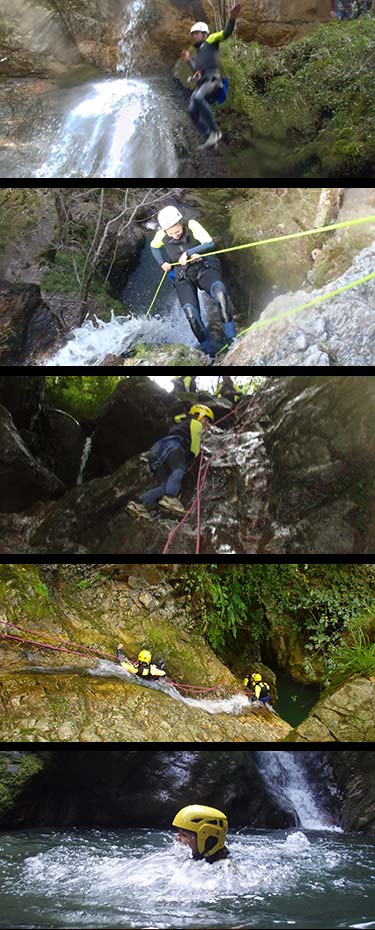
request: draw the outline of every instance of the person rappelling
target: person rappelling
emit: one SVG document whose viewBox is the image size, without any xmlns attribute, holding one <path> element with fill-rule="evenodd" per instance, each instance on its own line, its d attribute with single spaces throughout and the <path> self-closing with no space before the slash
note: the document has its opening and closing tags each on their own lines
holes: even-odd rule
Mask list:
<svg viewBox="0 0 375 930">
<path fill-rule="evenodd" d="M 219 383 L 215 393 L 219 397 L 229 400 L 234 406 L 243 396 L 243 389 L 233 381 L 230 376 L 223 376 L 219 379 Z"/>
<path fill-rule="evenodd" d="M 229 19 L 224 29 L 210 35 L 208 25 L 203 22 L 197 22 L 191 29 L 192 42 L 196 51 L 194 59 L 189 51 L 183 51 L 182 56 L 194 73 L 193 76 L 198 85 L 191 95 L 188 111 L 193 122 L 198 131 L 203 135 L 205 140 L 198 148 L 202 150 L 208 147 L 216 145 L 222 138 L 222 133 L 218 129 L 215 121 L 210 103 L 220 91 L 223 85 L 223 81 L 219 65 L 220 44 L 231 36 L 241 9 L 241 4 L 235 4 L 230 12 Z"/>
<path fill-rule="evenodd" d="M 157 504 L 166 512 L 184 515 L 186 511 L 179 497 L 184 477 L 193 462 L 200 455 L 203 429 L 207 428 L 214 419 L 214 412 L 205 405 L 198 404 L 191 407 L 188 415 L 182 414 L 175 417 L 175 422 L 168 434 L 157 442 L 149 452 L 149 459 L 150 469 L 158 482 L 158 486 L 154 488 L 128 503 L 126 509 L 132 516 L 149 519 L 153 519 L 147 508 Z"/>
<path fill-rule="evenodd" d="M 119 644 L 116 654 L 119 664 L 129 672 L 144 680 L 154 680 L 166 677 L 166 672 L 161 668 L 152 663 L 152 655 L 151 651 L 144 649 L 140 651 L 136 662 L 129 662 L 126 657 L 123 651 L 123 644 Z"/>
<path fill-rule="evenodd" d="M 228 821 L 226 815 L 218 809 L 202 805 L 194 804 L 181 809 L 176 815 L 172 824 L 178 831 L 177 840 L 183 845 L 189 846 L 192 851 L 192 859 L 197 860 L 203 860 L 209 864 L 213 864 L 229 857 L 230 853 L 225 843 L 228 827 Z"/>
<path fill-rule="evenodd" d="M 152 253 L 160 268 L 172 278 L 182 309 L 203 352 L 214 359 L 216 353 L 208 330 L 202 319 L 198 295 L 198 288 L 213 299 L 219 312 L 225 340 L 228 344 L 235 339 L 236 330 L 227 290 L 222 280 L 220 262 L 217 256 L 205 255 L 216 247 L 211 235 L 194 219 L 185 222 L 182 213 L 174 206 L 167 206 L 158 215 L 159 228 L 151 243 Z"/>
<path fill-rule="evenodd" d="M 196 393 L 197 389 L 197 378 L 193 376 L 176 376 L 171 379 L 173 384 L 173 390 L 175 394 L 182 393 Z"/>
</svg>

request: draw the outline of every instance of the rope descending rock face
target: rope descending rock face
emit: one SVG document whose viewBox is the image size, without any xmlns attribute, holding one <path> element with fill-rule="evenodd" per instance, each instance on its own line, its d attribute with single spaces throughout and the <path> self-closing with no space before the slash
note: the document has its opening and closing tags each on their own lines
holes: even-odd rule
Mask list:
<svg viewBox="0 0 375 930">
<path fill-rule="evenodd" d="M 375 214 L 371 216 L 312 229 L 305 231 L 248 243 L 202 254 L 201 258 L 230 253 L 266 245 L 299 239 L 319 234 L 357 226 L 375 221 Z M 255 321 L 251 326 L 237 334 L 237 339 L 246 334 L 255 327 L 266 326 L 279 322 L 279 321 L 332 298 L 342 293 L 375 279 L 375 272 L 348 284 L 343 287 L 295 308 L 268 319 Z M 165 272 L 158 286 L 152 301 L 145 315 L 146 319 L 151 312 L 168 273 Z M 228 344 L 221 348 L 217 355 L 221 354 L 228 348 Z M 180 263 L 174 263 L 173 268 Z M 194 259 L 189 259 L 189 263 Z"/>
<path fill-rule="evenodd" d="M 37 646 L 38 648 L 67 653 L 84 657 L 96 657 L 105 658 L 110 660 L 117 664 L 117 655 L 104 653 L 92 647 L 81 646 L 75 643 L 69 644 L 77 647 L 74 649 L 66 648 L 67 644 L 63 642 L 59 645 L 45 642 L 29 638 L 25 636 L 19 636 L 8 632 L 7 628 L 12 628 L 26 634 L 32 633 L 37 636 L 49 636 L 41 631 L 34 631 L 24 628 L 5 620 L 0 620 L 0 622 L 3 626 L 3 630 L 0 629 L 0 639 L 13 641 L 17 643 Z M 222 691 L 232 693 L 242 693 L 244 691 L 234 692 L 233 688 L 226 687 L 224 681 L 210 687 L 204 687 L 196 685 L 186 685 L 180 682 L 176 682 L 166 677 L 165 683 L 172 685 L 181 691 L 191 695 L 207 694 L 216 691 Z"/>
</svg>

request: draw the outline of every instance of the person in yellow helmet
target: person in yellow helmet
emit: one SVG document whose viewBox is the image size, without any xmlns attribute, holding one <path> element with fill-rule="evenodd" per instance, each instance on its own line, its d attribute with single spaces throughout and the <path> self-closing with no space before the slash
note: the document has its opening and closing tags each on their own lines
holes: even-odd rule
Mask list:
<svg viewBox="0 0 375 930">
<path fill-rule="evenodd" d="M 166 677 L 166 672 L 152 663 L 152 654 L 149 650 L 144 649 L 139 652 L 137 662 L 133 663 L 128 662 L 123 651 L 123 645 L 119 644 L 117 651 L 117 658 L 121 666 L 131 673 L 143 679 L 152 680 Z"/>
<path fill-rule="evenodd" d="M 263 679 L 261 674 L 257 673 L 253 673 L 250 681 L 247 676 L 244 680 L 244 684 L 251 692 L 252 696 L 252 700 L 256 700 L 265 705 L 270 703 L 270 686 Z"/>
<path fill-rule="evenodd" d="M 158 486 L 146 492 L 134 501 L 129 502 L 126 509 L 132 516 L 151 519 L 148 509 L 157 503 L 164 511 L 184 515 L 185 509 L 179 498 L 183 479 L 190 466 L 200 454 L 203 429 L 208 427 L 214 419 L 214 414 L 210 407 L 200 404 L 196 404 L 191 407 L 188 415 L 184 414 L 175 417 L 175 422 L 168 435 L 157 442 L 150 451 L 149 456 L 150 469 L 158 481 Z"/>
<path fill-rule="evenodd" d="M 208 864 L 213 864 L 220 860 L 228 858 L 230 854 L 225 844 L 228 827 L 228 821 L 226 816 L 222 811 L 208 806 L 195 804 L 185 807 L 178 812 L 173 821 L 173 826 L 179 830 L 177 840 L 184 845 L 188 845 L 192 851 L 192 859 L 197 860 L 205 860 Z"/>
<path fill-rule="evenodd" d="M 222 378 L 220 379 L 218 387 L 215 393 L 218 396 L 228 400 L 234 405 L 238 402 L 243 394 L 242 388 L 235 383 L 230 376 L 222 376 Z"/>
</svg>

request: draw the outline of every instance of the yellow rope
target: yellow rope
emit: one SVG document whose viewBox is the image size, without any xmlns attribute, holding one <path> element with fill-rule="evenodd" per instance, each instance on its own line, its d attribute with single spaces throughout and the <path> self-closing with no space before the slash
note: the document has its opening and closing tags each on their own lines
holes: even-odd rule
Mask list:
<svg viewBox="0 0 375 930">
<path fill-rule="evenodd" d="M 319 303 L 334 297 L 346 291 L 369 281 L 375 279 L 375 272 L 339 288 L 325 295 L 315 298 L 310 301 L 295 308 L 284 312 L 268 319 L 255 321 L 252 325 L 238 334 L 237 339 L 257 327 L 265 326 L 279 321 L 295 314 L 305 309 L 312 307 Z M 221 348 L 217 355 L 219 355 L 224 351 L 229 348 L 228 344 Z"/>
<path fill-rule="evenodd" d="M 333 231 L 367 223 L 375 222 L 375 214 L 368 217 L 322 227 L 316 228 L 298 233 L 281 236 L 253 242 L 220 250 L 208 252 L 199 256 L 201 258 L 224 254 L 256 247 L 267 245 L 284 241 L 288 241 L 319 234 L 325 232 Z M 145 316 L 148 317 L 154 305 L 168 272 L 164 272 L 163 277 L 160 282 L 151 304 Z M 316 301 L 328 299 L 332 294 L 325 297 L 316 299 Z M 172 263 L 172 268 L 180 264 L 180 262 Z M 298 307 L 293 311 L 289 311 L 289 313 L 297 313 Z M 194 260 L 189 259 L 189 264 Z M 280 318 L 276 317 L 273 321 Z M 367 278 L 363 280 L 368 280 L 371 278 Z M 355 284 L 349 286 L 355 286 Z"/>
</svg>

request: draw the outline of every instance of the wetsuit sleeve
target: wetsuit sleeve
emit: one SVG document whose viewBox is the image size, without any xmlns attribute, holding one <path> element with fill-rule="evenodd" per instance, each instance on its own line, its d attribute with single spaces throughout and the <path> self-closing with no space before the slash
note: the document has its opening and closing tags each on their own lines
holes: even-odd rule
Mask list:
<svg viewBox="0 0 375 930">
<path fill-rule="evenodd" d="M 158 230 L 154 237 L 150 245 L 153 257 L 160 267 L 164 262 L 168 261 L 168 256 L 166 250 L 164 246 L 164 234 L 162 230 Z"/>
<path fill-rule="evenodd" d="M 191 220 L 188 225 L 190 230 L 196 239 L 200 244 L 199 246 L 195 246 L 187 250 L 186 254 L 190 256 L 194 254 L 202 254 L 213 249 L 215 244 L 210 235 L 201 224 L 194 220 Z"/>
<path fill-rule="evenodd" d="M 206 40 L 207 44 L 212 44 L 217 43 L 219 44 L 232 35 L 236 22 L 237 21 L 233 19 L 229 19 L 224 29 L 219 32 L 210 34 Z"/>
<path fill-rule="evenodd" d="M 203 426 L 198 420 L 192 419 L 190 426 L 191 442 L 190 446 L 190 450 L 195 457 L 199 455 L 201 447 L 201 442 Z"/>
</svg>

